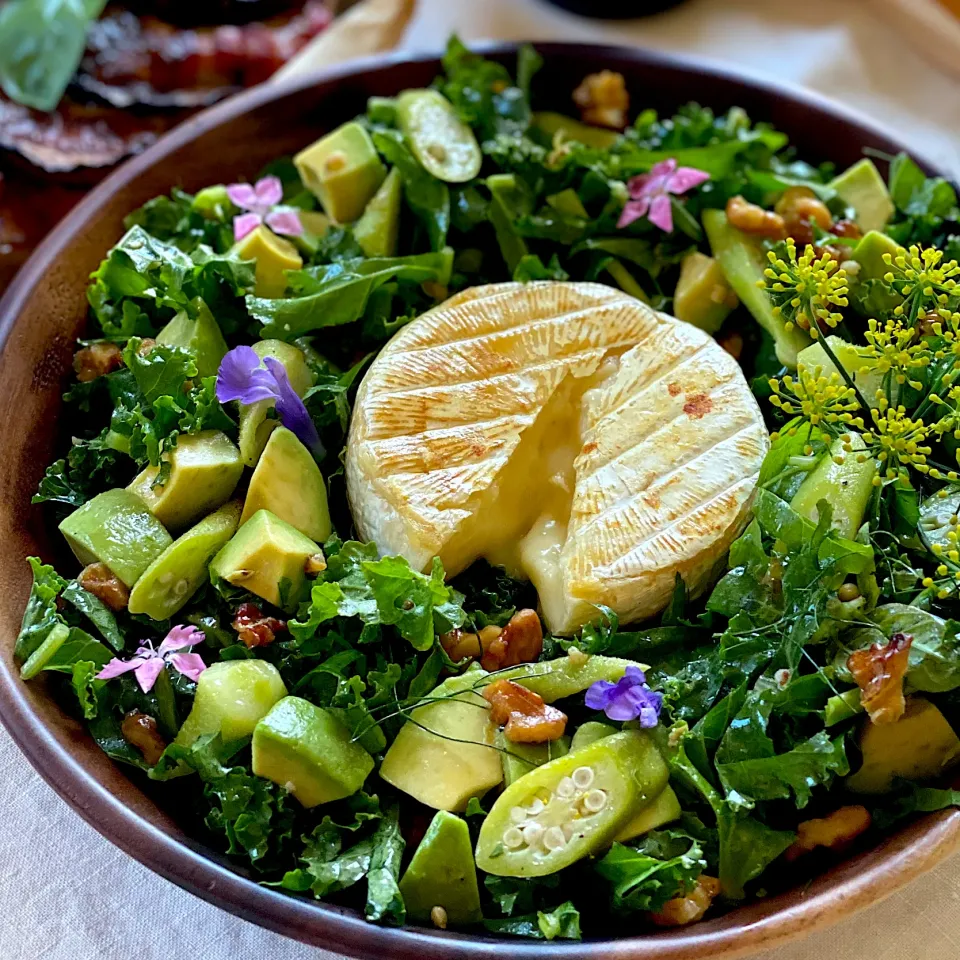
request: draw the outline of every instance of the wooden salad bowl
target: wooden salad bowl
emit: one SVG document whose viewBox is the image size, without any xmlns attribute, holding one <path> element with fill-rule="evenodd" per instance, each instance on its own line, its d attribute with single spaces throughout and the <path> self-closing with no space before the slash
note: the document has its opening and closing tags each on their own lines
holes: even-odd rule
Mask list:
<svg viewBox="0 0 960 960">
<path fill-rule="evenodd" d="M 0 303 L 0 373 L 5 411 L 0 421 L 0 613 L 0 717 L 32 765 L 81 816 L 119 847 L 174 883 L 246 919 L 307 943 L 354 956 L 382 960 L 568 956 L 589 960 L 699 960 L 736 957 L 780 944 L 839 920 L 889 895 L 960 848 L 960 811 L 946 811 L 921 818 L 804 885 L 746 905 L 690 927 L 617 940 L 551 944 L 425 929 L 388 929 L 370 925 L 351 910 L 286 895 L 258 885 L 251 874 L 190 837 L 122 768 L 112 763 L 77 722 L 48 697 L 42 683 L 23 684 L 13 661 L 13 649 L 30 583 L 26 555 L 51 556 L 57 547 L 40 509 L 29 502 L 58 442 L 57 417 L 70 372 L 73 343 L 85 328 L 87 278 L 122 233 L 122 217 L 147 200 L 178 185 L 191 192 L 211 183 L 251 179 L 268 160 L 293 152 L 364 109 L 367 97 L 429 84 L 440 69 L 438 58 L 392 56 L 354 62 L 324 73 L 253 89 L 194 117 L 104 181 L 54 230 L 25 266 Z M 859 159 L 865 146 L 889 155 L 907 148 L 863 119 L 812 94 L 745 79 L 734 72 L 644 50 L 576 44 L 542 44 L 545 66 L 534 82 L 537 106 L 568 111 L 571 90 L 583 75 L 605 68 L 624 73 L 637 106 L 653 106 L 668 115 L 692 99 L 720 111 L 735 105 L 787 132 L 804 159 L 833 161 L 841 169 Z M 483 51 L 512 64 L 516 47 L 499 44 Z"/>
</svg>

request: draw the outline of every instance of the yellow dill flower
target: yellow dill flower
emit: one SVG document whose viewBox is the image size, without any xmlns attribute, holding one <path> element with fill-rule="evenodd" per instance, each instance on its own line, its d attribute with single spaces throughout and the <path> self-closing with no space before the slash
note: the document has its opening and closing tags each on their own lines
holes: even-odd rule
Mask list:
<svg viewBox="0 0 960 960">
<path fill-rule="evenodd" d="M 914 245 L 908 249 L 898 248 L 897 254 L 883 254 L 883 260 L 889 269 L 883 278 L 884 284 L 892 291 L 903 298 L 904 302 L 894 310 L 896 316 L 906 316 L 910 324 L 914 323 L 922 315 L 956 305 L 956 299 L 960 294 L 960 286 L 956 278 L 960 276 L 960 265 L 954 260 L 943 262 L 944 253 L 934 247 L 924 248 Z"/>
<path fill-rule="evenodd" d="M 788 331 L 795 325 L 809 331 L 815 338 L 819 333 L 819 323 L 835 328 L 844 318 L 835 308 L 848 306 L 847 295 L 849 291 L 846 273 L 829 255 L 824 254 L 818 258 L 813 246 L 808 244 L 798 260 L 795 240 L 789 238 L 767 253 L 770 264 L 765 270 L 763 285 L 771 298 L 775 315 L 782 317 Z"/>
<path fill-rule="evenodd" d="M 925 442 L 933 430 L 923 420 L 909 417 L 904 405 L 871 410 L 873 425 L 863 433 L 864 439 L 872 448 L 875 456 L 888 479 L 893 479 L 897 476 L 905 477 L 909 465 L 923 474 L 931 472 L 925 461 L 932 448 Z"/>
<path fill-rule="evenodd" d="M 901 317 L 894 317 L 882 323 L 874 319 L 869 320 L 865 335 L 868 345 L 860 349 L 860 355 L 873 360 L 881 375 L 891 371 L 898 384 L 908 382 L 916 389 L 921 389 L 922 384 L 909 376 L 911 372 L 929 365 L 932 360 L 931 351 L 921 337 L 917 328 L 906 325 Z"/>
<path fill-rule="evenodd" d="M 786 374 L 781 380 L 772 379 L 768 382 L 773 393 L 769 401 L 789 416 L 802 418 L 812 425 L 825 429 L 834 434 L 850 427 L 864 428 L 862 419 L 853 415 L 860 408 L 854 390 L 845 384 L 835 371 L 826 377 L 821 366 L 810 369 L 801 363 L 798 367 L 796 378 Z"/>
</svg>

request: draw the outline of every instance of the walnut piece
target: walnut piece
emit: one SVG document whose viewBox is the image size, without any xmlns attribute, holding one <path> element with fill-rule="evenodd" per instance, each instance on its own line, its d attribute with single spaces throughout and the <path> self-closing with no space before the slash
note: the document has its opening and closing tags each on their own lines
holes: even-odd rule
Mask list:
<svg viewBox="0 0 960 960">
<path fill-rule="evenodd" d="M 840 807 L 824 818 L 814 819 L 802 822 L 798 825 L 796 841 L 785 851 L 784 857 L 790 863 L 820 846 L 836 852 L 841 852 L 847 848 L 871 826 L 871 815 L 867 809 L 860 805 Z"/>
<path fill-rule="evenodd" d="M 576 89 L 573 94 L 573 100 L 580 109 L 581 119 L 586 123 L 621 130 L 626 126 L 630 102 L 629 95 L 622 75 L 612 71 L 604 70 L 598 73 L 588 75 Z"/>
<path fill-rule="evenodd" d="M 250 649 L 268 645 L 274 642 L 276 634 L 287 631 L 286 622 L 264 614 L 260 608 L 254 603 L 244 603 L 238 608 L 232 626 L 238 633 L 240 640 Z"/>
<path fill-rule="evenodd" d="M 126 742 L 140 751 L 148 765 L 153 766 L 158 762 L 167 745 L 165 740 L 159 732 L 156 720 L 149 715 L 136 711 L 130 711 L 125 716 L 121 724 L 121 734 Z"/>
<path fill-rule="evenodd" d="M 478 659 L 482 653 L 480 639 L 476 633 L 456 629 L 440 636 L 440 642 L 442 647 L 452 661 L 458 663 L 466 659 Z"/>
<path fill-rule="evenodd" d="M 774 212 L 766 211 L 761 207 L 746 201 L 743 197 L 738 195 L 729 199 L 726 208 L 726 215 L 730 225 L 748 234 L 765 237 L 775 241 L 783 240 L 787 236 L 786 225 L 783 217 Z"/>
<path fill-rule="evenodd" d="M 90 382 L 117 369 L 123 365 L 121 349 L 114 343 L 106 342 L 98 342 L 80 350 L 74 355 L 73 364 L 79 382 Z"/>
<path fill-rule="evenodd" d="M 567 718 L 560 710 L 545 704 L 541 697 L 532 691 L 510 680 L 502 679 L 493 682 L 483 690 L 483 696 L 491 704 L 491 718 L 494 723 L 504 727 L 504 734 L 509 741 L 519 743 L 541 743 L 555 740 L 562 736 L 566 728 Z"/>
<path fill-rule="evenodd" d="M 130 591 L 122 581 L 102 562 L 87 565 L 81 572 L 77 578 L 79 585 L 98 598 L 112 610 L 117 611 L 126 609 L 130 595 Z"/>
<path fill-rule="evenodd" d="M 718 879 L 702 874 L 698 879 L 696 886 L 687 894 L 670 900 L 658 911 L 648 915 L 651 922 L 658 926 L 671 927 L 682 926 L 699 921 L 710 907 L 715 897 L 720 893 L 721 887 Z"/>
<path fill-rule="evenodd" d="M 327 569 L 327 565 L 323 551 L 319 551 L 312 555 L 305 560 L 304 571 L 307 577 L 315 577 Z"/>
<path fill-rule="evenodd" d="M 912 636 L 899 633 L 893 635 L 886 645 L 877 644 L 866 649 L 856 651 L 847 658 L 847 666 L 861 691 L 861 702 L 873 724 L 884 724 L 896 722 L 903 716 L 906 706 L 903 688 L 904 677 L 908 667 L 909 653 L 913 640 Z"/>
<path fill-rule="evenodd" d="M 488 627 L 481 631 L 480 640 L 483 651 L 481 666 L 491 673 L 503 668 L 536 661 L 543 649 L 543 634 L 540 619 L 536 611 L 528 608 L 519 610 L 510 620 L 502 630 Z M 494 635 L 493 630 L 499 631 Z"/>
</svg>

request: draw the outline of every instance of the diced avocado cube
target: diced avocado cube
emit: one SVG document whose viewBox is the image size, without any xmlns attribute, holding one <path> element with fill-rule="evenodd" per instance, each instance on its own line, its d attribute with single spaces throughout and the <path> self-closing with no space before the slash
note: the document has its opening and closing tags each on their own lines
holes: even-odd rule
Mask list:
<svg viewBox="0 0 960 960">
<path fill-rule="evenodd" d="M 278 702 L 256 726 L 253 734 L 252 753 L 252 768 L 255 774 L 285 787 L 307 808 L 347 797 L 359 790 L 374 767 L 373 758 L 358 744 L 354 742 L 348 729 L 329 712 L 301 698 L 288 696 Z"/>
<path fill-rule="evenodd" d="M 573 140 L 589 146 L 604 150 L 616 143 L 620 135 L 615 131 L 588 125 L 562 114 L 553 112 L 538 112 L 533 115 L 533 125 L 549 137 L 554 137 L 559 131 L 565 140 Z"/>
<path fill-rule="evenodd" d="M 279 427 L 272 432 L 251 478 L 240 522 L 244 523 L 258 511 L 264 509 L 269 511 L 315 541 L 321 543 L 329 537 L 332 529 L 324 479 L 312 455 L 291 431 L 283 427 Z"/>
<path fill-rule="evenodd" d="M 885 317 L 903 302 L 903 297 L 882 285 L 881 281 L 890 269 L 883 259 L 886 253 L 895 258 L 900 248 L 894 240 L 882 232 L 872 231 L 861 238 L 851 252 L 850 259 L 860 265 L 859 269 L 850 281 L 850 302 L 861 315 L 870 318 Z"/>
<path fill-rule="evenodd" d="M 499 748 L 504 777 L 504 784 L 508 786 L 525 774 L 547 762 L 567 754 L 570 748 L 570 738 L 564 736 L 555 741 L 542 743 L 513 743 L 500 731 L 497 736 L 497 744 Z"/>
<path fill-rule="evenodd" d="M 195 309 L 196 316 L 191 316 L 189 311 L 182 310 L 161 330 L 156 339 L 158 343 L 181 348 L 191 353 L 195 358 L 199 377 L 204 378 L 217 375 L 220 364 L 228 348 L 221 331 L 210 310 L 203 301 L 195 301 L 197 305 Z"/>
<path fill-rule="evenodd" d="M 243 470 L 243 465 L 238 447 L 221 431 L 203 431 L 196 434 L 180 436 L 175 448 L 163 456 L 171 464 L 168 479 L 161 485 L 154 486 L 160 467 L 147 467 L 129 484 L 128 489 L 139 496 L 160 522 L 171 529 L 183 529 L 201 517 L 225 503 L 233 494 Z"/>
<path fill-rule="evenodd" d="M 487 674 L 478 668 L 472 668 L 463 674 L 447 679 L 425 698 L 428 702 L 414 709 L 384 757 L 379 773 L 385 781 L 430 807 L 453 812 L 465 810 L 470 798 L 481 796 L 503 781 L 502 763 L 494 746 L 496 730 L 490 720 L 488 704 L 475 688 Z"/>
<path fill-rule="evenodd" d="M 477 877 L 469 829 L 465 821 L 451 813 L 442 810 L 437 812 L 398 885 L 406 907 L 408 919 L 427 922 L 434 907 L 440 907 L 445 911 L 448 923 L 453 926 L 464 926 L 481 922 L 482 916 Z"/>
<path fill-rule="evenodd" d="M 832 352 L 846 372 L 850 375 L 866 402 L 872 406 L 877 406 L 876 394 L 883 384 L 883 375 L 877 368 L 876 360 L 865 354 L 866 350 L 833 334 L 824 339 Z M 802 364 L 812 373 L 819 367 L 822 371 L 822 375 L 829 378 L 834 373 L 842 375 L 828 355 L 822 343 L 818 340 L 798 354 L 798 364 Z"/>
<path fill-rule="evenodd" d="M 896 210 L 886 184 L 871 159 L 864 158 L 836 177 L 828 186 L 832 188 L 840 199 L 855 210 L 857 223 L 863 232 L 882 231 Z"/>
<path fill-rule="evenodd" d="M 239 501 L 231 501 L 203 519 L 176 540 L 153 561 L 140 577 L 130 593 L 127 610 L 135 614 L 145 614 L 156 620 L 167 620 L 185 605 L 208 577 L 208 567 L 212 558 L 233 535 L 238 527 L 241 509 Z"/>
<path fill-rule="evenodd" d="M 361 124 L 354 121 L 343 125 L 294 156 L 294 162 L 305 185 L 319 200 L 326 214 L 337 223 L 350 223 L 358 219 L 386 177 L 386 170 L 367 131 Z"/>
<path fill-rule="evenodd" d="M 859 433 L 851 432 L 836 440 L 803 482 L 791 501 L 791 507 L 799 514 L 817 524 L 819 513 L 817 505 L 823 499 L 833 507 L 832 526 L 842 537 L 853 540 L 856 536 L 873 493 L 873 480 L 876 474 L 876 463 L 873 457 L 865 457 L 863 462 L 858 462 L 857 453 L 866 450 L 866 445 Z M 851 452 L 844 452 L 844 442 L 849 439 L 852 448 Z M 842 458 L 842 463 L 835 462 L 834 457 Z"/>
<path fill-rule="evenodd" d="M 274 400 L 263 400 L 252 404 L 240 406 L 239 425 L 239 445 L 243 463 L 251 467 L 255 466 L 272 432 L 279 424 L 279 420 L 267 418 L 268 412 L 274 405 Z M 253 346 L 253 350 L 260 358 L 273 357 L 281 361 L 293 389 L 301 399 L 314 382 L 314 376 L 302 351 L 296 346 L 280 340 L 271 339 L 257 342 Z"/>
<path fill-rule="evenodd" d="M 302 234 L 291 239 L 295 246 L 308 257 L 316 253 L 320 246 L 320 241 L 328 233 L 330 226 L 330 219 L 320 211 L 303 211 L 299 211 L 299 217 L 303 230 Z"/>
<path fill-rule="evenodd" d="M 788 332 L 783 322 L 773 311 L 773 306 L 766 291 L 758 284 L 762 283 L 767 263 L 762 247 L 755 239 L 730 225 L 724 211 L 711 209 L 703 212 L 702 221 L 713 255 L 719 263 L 728 283 L 754 318 L 773 338 L 778 360 L 787 367 L 796 368 L 798 352 L 811 343 L 809 336 L 797 326 Z"/>
<path fill-rule="evenodd" d="M 674 295 L 674 314 L 677 319 L 691 324 L 711 334 L 716 333 L 732 310 L 738 305 L 738 298 L 731 288 L 718 261 L 700 252 L 694 252 L 685 257 L 682 263 L 680 276 Z"/>
<path fill-rule="evenodd" d="M 368 204 L 359 220 L 353 226 L 353 235 L 367 257 L 394 257 L 397 249 L 403 191 L 403 182 L 398 170 L 393 168 Z"/>
<path fill-rule="evenodd" d="M 177 734 L 176 743 L 187 747 L 204 735 L 219 734 L 225 743 L 252 736 L 256 726 L 288 692 L 276 666 L 258 658 L 214 663 L 200 674 L 191 711 Z"/>
<path fill-rule="evenodd" d="M 210 566 L 210 574 L 249 591 L 278 607 L 294 610 L 306 580 L 304 569 L 305 561 L 319 551 L 318 545 L 295 528 L 266 510 L 260 510 L 247 521 L 213 559 Z"/>
<path fill-rule="evenodd" d="M 680 818 L 682 814 L 682 808 L 676 794 L 671 787 L 667 786 L 657 798 L 642 808 L 637 815 L 626 824 L 615 838 L 619 842 L 624 843 L 632 839 Z"/>
<path fill-rule="evenodd" d="M 940 710 L 929 701 L 921 698 L 911 698 L 902 717 L 894 723 L 876 724 L 868 721 L 862 731 L 860 741 L 863 763 L 860 769 L 845 780 L 845 786 L 852 792 L 866 794 L 880 794 L 890 791 L 896 778 L 920 780 L 936 777 L 960 761 L 960 740 Z"/>
<path fill-rule="evenodd" d="M 244 260 L 255 260 L 255 291 L 256 296 L 266 298 L 279 298 L 283 296 L 287 287 L 286 271 L 300 269 L 303 264 L 302 258 L 291 242 L 275 234 L 264 225 L 260 225 L 235 244 L 231 250 Z"/>
<path fill-rule="evenodd" d="M 172 542 L 172 538 L 163 525 L 148 508 L 143 499 L 135 493 L 125 489 L 112 489 L 98 495 L 79 508 L 62 521 L 59 528 L 80 563 L 86 565 L 102 561 L 127 587 L 132 587 L 147 568 Z"/>
</svg>

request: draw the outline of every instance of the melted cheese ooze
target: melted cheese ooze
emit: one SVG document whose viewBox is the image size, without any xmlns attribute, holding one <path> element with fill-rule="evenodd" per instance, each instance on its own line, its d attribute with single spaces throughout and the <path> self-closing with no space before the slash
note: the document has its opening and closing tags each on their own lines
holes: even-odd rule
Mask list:
<svg viewBox="0 0 960 960">
<path fill-rule="evenodd" d="M 612 607 L 625 623 L 657 612 L 667 602 L 678 571 L 694 593 L 703 586 L 745 520 L 768 439 L 760 412 L 736 363 L 702 332 L 663 316 L 619 292 L 595 284 L 503 284 L 464 292 L 410 324 L 390 342 L 369 370 L 358 395 L 346 453 L 348 492 L 360 536 L 375 541 L 382 554 L 400 553 L 419 569 L 428 569 L 435 554 L 453 576 L 481 557 L 535 583 L 546 622 L 555 633 L 571 632 L 595 617 L 598 603 Z"/>
</svg>

